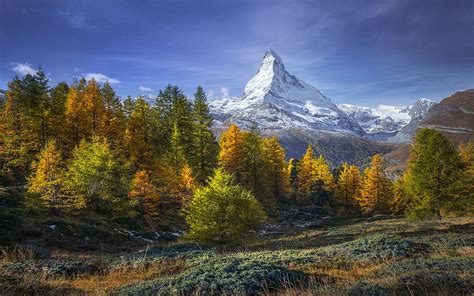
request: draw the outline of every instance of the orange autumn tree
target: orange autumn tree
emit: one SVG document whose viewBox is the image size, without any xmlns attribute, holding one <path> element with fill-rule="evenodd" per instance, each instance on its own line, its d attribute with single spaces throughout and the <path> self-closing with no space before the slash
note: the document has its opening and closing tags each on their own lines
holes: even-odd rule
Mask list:
<svg viewBox="0 0 474 296">
<path fill-rule="evenodd" d="M 220 142 L 219 165 L 223 168 L 228 172 L 234 175 L 237 182 L 240 183 L 243 181 L 243 176 L 245 169 L 245 162 L 244 164 L 245 156 L 244 146 L 245 140 L 245 132 L 240 131 L 238 127 L 234 124 L 229 126 L 229 128 L 221 134 Z"/>
<path fill-rule="evenodd" d="M 93 79 L 88 81 L 88 82 L 85 88 L 84 95 L 84 103 L 85 111 L 88 115 L 87 126 L 86 131 L 87 135 L 93 135 L 98 134 L 103 136 L 101 132 L 101 127 L 103 127 L 103 123 L 105 118 L 105 108 L 101 93 L 99 84 Z"/>
<path fill-rule="evenodd" d="M 375 154 L 372 158 L 370 166 L 365 169 L 359 192 L 357 196 L 357 200 L 363 212 L 367 214 L 372 213 L 380 213 L 386 211 L 388 202 L 391 198 L 392 192 L 392 184 L 390 180 L 386 175 L 384 169 L 384 160 L 380 154 Z"/>
<path fill-rule="evenodd" d="M 139 213 L 155 220 L 158 216 L 158 210 L 157 206 L 160 200 L 157 188 L 153 183 L 151 179 L 150 174 L 147 170 L 139 170 L 135 175 L 132 181 L 131 189 L 128 195 L 131 200 L 132 205 L 135 205 L 138 209 Z"/>
</svg>

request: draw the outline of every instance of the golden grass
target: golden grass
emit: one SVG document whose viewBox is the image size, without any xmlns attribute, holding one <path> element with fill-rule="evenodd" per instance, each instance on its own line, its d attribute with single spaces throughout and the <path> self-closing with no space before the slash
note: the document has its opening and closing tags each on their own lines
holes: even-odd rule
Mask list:
<svg viewBox="0 0 474 296">
<path fill-rule="evenodd" d="M 53 287 L 62 289 L 71 288 L 79 292 L 78 294 L 95 295 L 105 295 L 118 288 L 128 285 L 179 273 L 188 268 L 184 260 L 180 259 L 176 259 L 174 260 L 164 260 L 156 262 L 147 266 L 142 266 L 132 269 L 129 268 L 117 270 L 101 275 L 82 275 L 72 279 L 63 279 L 65 278 L 46 280 L 45 283 Z"/>
</svg>

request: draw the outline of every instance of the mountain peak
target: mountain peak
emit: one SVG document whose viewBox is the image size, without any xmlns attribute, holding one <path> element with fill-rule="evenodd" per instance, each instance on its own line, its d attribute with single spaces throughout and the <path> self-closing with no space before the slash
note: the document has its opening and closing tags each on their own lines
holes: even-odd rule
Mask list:
<svg viewBox="0 0 474 296">
<path fill-rule="evenodd" d="M 284 65 L 281 58 L 280 57 L 273 49 L 269 48 L 268 48 L 265 53 L 264 57 L 263 58 L 262 65 L 266 62 L 275 63 L 280 64 L 284 69 Z"/>
</svg>

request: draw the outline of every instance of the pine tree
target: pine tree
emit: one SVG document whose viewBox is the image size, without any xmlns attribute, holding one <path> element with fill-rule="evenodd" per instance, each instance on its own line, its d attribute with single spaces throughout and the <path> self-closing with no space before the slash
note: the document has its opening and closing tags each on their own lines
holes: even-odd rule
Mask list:
<svg viewBox="0 0 474 296">
<path fill-rule="evenodd" d="M 140 214 L 149 218 L 154 219 L 158 219 L 158 204 L 160 200 L 157 188 L 153 183 L 150 176 L 149 172 L 145 170 L 139 170 L 135 175 L 132 181 L 131 189 L 128 195 L 131 200 L 133 205 L 137 207 Z"/>
<path fill-rule="evenodd" d="M 442 212 L 454 207 L 459 200 L 460 180 L 462 173 L 462 164 L 459 155 L 451 142 L 447 139 L 439 132 L 435 130 L 426 128 L 422 128 L 417 132 L 410 156 L 409 167 L 409 171 L 411 176 L 410 186 L 413 190 L 408 209 L 410 216 L 423 218 L 428 217 L 436 217 L 441 218 Z"/>
<path fill-rule="evenodd" d="M 392 185 L 390 179 L 387 178 L 384 171 L 384 161 L 381 155 L 377 154 L 372 157 L 370 167 L 365 169 L 359 192 L 357 198 L 359 205 L 364 213 L 381 213 L 387 211 L 388 202 L 391 198 L 392 192 Z"/>
<path fill-rule="evenodd" d="M 342 165 L 342 170 L 338 177 L 338 181 L 336 187 L 336 198 L 342 203 L 346 205 L 352 205 L 356 202 L 355 198 L 360 186 L 360 172 L 357 166 L 353 165 L 348 165 L 345 161 Z"/>
<path fill-rule="evenodd" d="M 239 183 L 243 182 L 243 177 L 245 166 L 245 152 L 243 148 L 245 140 L 245 133 L 240 131 L 235 124 L 231 124 L 227 130 L 222 133 L 219 143 L 220 147 L 219 160 L 219 165 L 228 172 L 234 175 L 235 179 Z"/>
<path fill-rule="evenodd" d="M 290 179 L 288 178 L 288 174 L 287 165 L 285 159 L 285 151 L 275 136 L 264 139 L 262 144 L 262 148 L 263 158 L 265 162 L 266 176 L 266 182 L 269 186 L 269 190 L 273 197 L 279 200 L 284 199 L 288 194 L 290 190 Z M 264 182 L 264 180 L 260 180 L 260 182 Z"/>
<path fill-rule="evenodd" d="M 292 158 L 289 162 L 288 169 L 288 176 L 290 184 L 291 189 L 293 192 L 297 192 L 299 187 L 298 181 L 298 177 L 300 168 L 300 161 L 297 159 Z"/>
<path fill-rule="evenodd" d="M 38 161 L 33 164 L 33 172 L 28 181 L 28 192 L 38 194 L 45 202 L 54 207 L 60 207 L 65 205 L 65 200 L 61 198 L 64 197 L 62 193 L 63 189 L 62 188 L 64 180 L 63 175 L 62 160 L 61 153 L 58 149 L 54 140 L 49 140 L 38 156 Z"/>
<path fill-rule="evenodd" d="M 193 173 L 199 183 L 204 184 L 212 173 L 214 168 L 217 166 L 217 159 L 218 147 L 214 136 L 212 132 L 212 124 L 213 120 L 209 112 L 209 107 L 207 103 L 207 99 L 202 87 L 198 86 L 197 90 L 194 96 L 193 121 L 192 137 L 193 150 L 190 156 L 190 163 L 192 166 Z"/>
</svg>

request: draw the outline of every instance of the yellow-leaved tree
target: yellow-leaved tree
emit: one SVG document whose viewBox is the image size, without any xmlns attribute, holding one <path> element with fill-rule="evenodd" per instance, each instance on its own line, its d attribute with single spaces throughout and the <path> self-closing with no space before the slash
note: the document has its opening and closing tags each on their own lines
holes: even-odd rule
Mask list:
<svg viewBox="0 0 474 296">
<path fill-rule="evenodd" d="M 299 192 L 305 195 L 309 194 L 313 185 L 317 184 L 322 184 L 324 190 L 329 192 L 333 191 L 335 187 L 334 178 L 331 172 L 331 170 L 327 162 L 323 156 L 316 158 L 312 147 L 309 145 L 305 154 L 301 160 L 299 165 L 298 178 L 298 188 Z"/>
<path fill-rule="evenodd" d="M 290 189 L 288 174 L 288 168 L 285 159 L 285 151 L 275 136 L 264 139 L 262 143 L 262 149 L 264 161 L 266 162 L 266 181 L 269 186 L 270 192 L 276 200 L 285 198 L 288 194 Z"/>
<path fill-rule="evenodd" d="M 357 196 L 357 200 L 363 212 L 367 214 L 387 212 L 388 206 L 388 201 L 390 200 L 392 193 L 392 184 L 390 179 L 386 175 L 384 169 L 384 160 L 380 154 L 372 155 L 371 163 L 369 167 L 365 169 L 359 192 Z"/>
<path fill-rule="evenodd" d="M 243 180 L 245 168 L 245 153 L 244 149 L 245 137 L 245 132 L 240 131 L 238 127 L 234 124 L 229 126 L 229 127 L 221 136 L 219 144 L 220 144 L 220 150 L 218 162 L 220 166 L 230 173 L 233 174 L 237 182 L 241 183 Z"/>
<path fill-rule="evenodd" d="M 64 201 L 61 197 L 63 182 L 64 181 L 63 177 L 62 158 L 60 150 L 58 149 L 54 140 L 50 140 L 46 144 L 42 151 L 39 154 L 37 162 L 33 163 L 33 172 L 28 181 L 28 192 L 38 194 L 41 198 L 43 200 L 51 206 L 56 207 L 64 206 Z"/>
<path fill-rule="evenodd" d="M 360 172 L 357 166 L 347 164 L 345 161 L 342 165 L 342 170 L 338 178 L 338 181 L 336 187 L 336 197 L 338 201 L 348 206 L 356 204 L 357 202 L 355 198 L 360 186 Z"/>
</svg>

